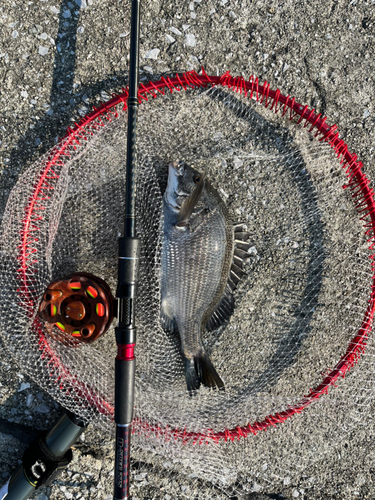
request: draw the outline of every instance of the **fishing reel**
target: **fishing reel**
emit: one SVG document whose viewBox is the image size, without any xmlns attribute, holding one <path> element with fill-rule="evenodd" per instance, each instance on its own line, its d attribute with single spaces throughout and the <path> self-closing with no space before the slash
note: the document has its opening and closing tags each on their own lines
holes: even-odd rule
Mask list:
<svg viewBox="0 0 375 500">
<path fill-rule="evenodd" d="M 88 273 L 75 273 L 50 283 L 43 296 L 38 312 L 52 338 L 70 345 L 79 345 L 80 342 L 91 343 L 107 331 L 113 319 L 117 314 L 117 301 L 113 296 L 109 287 L 105 281 Z"/>
</svg>

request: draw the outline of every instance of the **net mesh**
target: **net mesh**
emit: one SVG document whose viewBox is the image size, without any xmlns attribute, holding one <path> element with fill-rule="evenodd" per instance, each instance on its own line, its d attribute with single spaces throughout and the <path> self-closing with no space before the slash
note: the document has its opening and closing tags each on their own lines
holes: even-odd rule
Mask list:
<svg viewBox="0 0 375 500">
<path fill-rule="evenodd" d="M 203 88 L 186 77 L 178 92 L 157 93 L 155 85 L 141 95 L 149 99 L 139 107 L 136 229 L 142 241 L 137 308 L 137 368 L 133 454 L 140 462 L 150 464 L 166 478 L 165 491 L 177 480 L 183 485 L 180 496 L 220 497 L 223 493 L 257 491 L 270 482 L 282 481 L 312 465 L 340 444 L 346 431 L 370 418 L 368 407 L 374 380 L 372 321 L 372 263 L 368 240 L 372 229 L 368 183 L 353 162 L 343 166 L 336 154 L 345 150 L 341 141 L 334 151 L 329 143 L 316 141 L 302 126 L 274 112 L 278 102 L 267 102 L 269 89 L 241 94 L 242 84 Z M 88 272 L 104 279 L 114 292 L 117 275 L 117 240 L 123 226 L 127 117 L 124 97 L 96 112 L 21 176 L 9 197 L 1 228 L 1 335 L 14 359 L 23 370 L 64 406 L 109 434 L 113 427 L 115 335 L 112 329 L 95 343 L 74 348 L 52 339 L 36 312 L 48 283 L 73 272 Z M 245 274 L 235 293 L 236 309 L 228 325 L 202 335 L 206 350 L 225 383 L 225 392 L 200 388 L 195 398 L 188 396 L 179 345 L 160 325 L 161 209 L 169 162 L 179 158 L 199 171 L 207 170 L 207 177 L 237 221 L 247 225 L 251 246 Z M 306 474 L 306 487 L 315 486 L 318 479 Z M 204 494 L 201 481 L 211 485 Z"/>
</svg>

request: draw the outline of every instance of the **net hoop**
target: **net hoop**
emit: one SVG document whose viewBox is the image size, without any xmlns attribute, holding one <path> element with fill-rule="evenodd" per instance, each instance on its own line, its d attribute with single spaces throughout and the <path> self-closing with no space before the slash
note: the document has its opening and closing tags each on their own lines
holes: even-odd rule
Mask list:
<svg viewBox="0 0 375 500">
<path fill-rule="evenodd" d="M 203 88 L 221 86 L 255 100 L 275 113 L 279 113 L 305 128 L 322 142 L 328 143 L 335 153 L 345 172 L 347 183 L 343 187 L 349 190 L 363 226 L 370 251 L 375 247 L 375 213 L 374 192 L 367 177 L 362 171 L 363 164 L 359 161 L 356 154 L 350 153 L 347 145 L 344 140 L 339 138 L 339 132 L 336 125 L 331 126 L 326 123 L 327 118 L 302 105 L 288 95 L 284 96 L 279 89 L 272 90 L 266 80 L 261 86 L 257 77 L 251 76 L 247 82 L 243 77 L 232 77 L 228 71 L 220 76 L 208 76 L 202 67 L 202 75 L 192 71 L 179 75 L 140 85 L 138 94 L 140 103 L 147 101 L 167 92 L 181 91 L 190 88 Z M 300 413 L 329 390 L 339 379 L 344 377 L 359 360 L 365 351 L 368 336 L 371 331 L 375 307 L 375 254 L 370 255 L 372 272 L 371 291 L 367 308 L 360 328 L 355 336 L 350 340 L 345 353 L 333 369 L 329 369 L 320 385 L 311 389 L 294 405 L 290 405 L 287 410 L 267 416 L 264 420 L 218 432 L 208 429 L 197 432 L 189 432 L 151 424 L 138 418 L 134 421 L 133 432 L 150 434 L 170 440 L 182 439 L 183 443 L 203 444 L 224 439 L 225 441 L 245 438 L 251 434 L 255 435 L 260 431 L 284 422 L 295 414 Z M 38 230 L 37 221 L 43 218 L 40 202 L 45 195 L 44 190 L 54 189 L 53 180 L 59 177 L 54 171 L 54 166 L 63 165 L 66 158 L 70 156 L 68 148 L 87 140 L 90 133 L 86 131 L 86 126 L 96 121 L 94 126 L 98 129 L 118 116 L 117 106 L 121 104 L 126 112 L 128 92 L 126 88 L 120 95 L 113 94 L 111 99 L 80 120 L 74 127 L 68 128 L 66 136 L 52 149 L 35 185 L 27 206 L 20 233 L 19 270 L 20 287 L 17 291 L 21 294 L 30 318 L 34 316 L 35 304 L 29 291 L 33 281 L 29 277 L 37 258 L 32 242 L 36 240 L 34 232 Z M 99 413 L 113 417 L 114 411 L 113 405 L 89 386 L 73 377 L 52 350 L 37 317 L 33 322 L 33 328 L 38 336 L 42 359 L 47 359 L 52 373 L 58 370 L 60 388 L 80 399 L 85 395 L 85 402 L 80 404 L 94 407 Z"/>
</svg>

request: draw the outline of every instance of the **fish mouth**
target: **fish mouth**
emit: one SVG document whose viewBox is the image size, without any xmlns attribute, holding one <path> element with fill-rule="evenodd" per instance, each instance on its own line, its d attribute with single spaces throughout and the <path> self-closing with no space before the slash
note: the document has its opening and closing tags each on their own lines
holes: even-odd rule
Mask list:
<svg viewBox="0 0 375 500">
<path fill-rule="evenodd" d="M 183 161 L 179 160 L 175 160 L 169 164 L 169 167 L 173 169 L 175 173 L 175 175 L 181 176 L 184 175 L 185 169 L 185 165 Z"/>
</svg>

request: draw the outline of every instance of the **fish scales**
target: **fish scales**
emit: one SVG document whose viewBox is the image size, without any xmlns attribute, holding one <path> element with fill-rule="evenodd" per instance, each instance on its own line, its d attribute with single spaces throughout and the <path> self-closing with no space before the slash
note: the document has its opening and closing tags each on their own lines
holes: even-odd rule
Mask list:
<svg viewBox="0 0 375 500">
<path fill-rule="evenodd" d="M 162 301 L 168 315 L 176 321 L 181 340 L 181 347 L 186 356 L 193 357 L 199 353 L 203 348 L 201 337 L 201 326 L 203 318 L 215 296 L 221 280 L 221 272 L 226 252 L 226 233 L 225 222 L 219 210 L 206 215 L 204 222 L 194 232 L 186 231 L 182 234 L 180 229 L 176 229 L 177 215 L 164 203 L 164 218 L 166 230 L 164 236 L 164 248 L 162 262 L 162 268 L 166 270 L 163 276 L 162 290 L 165 291 Z"/>
<path fill-rule="evenodd" d="M 204 349 L 201 335 L 204 328 L 214 329 L 227 320 L 233 311 L 233 300 L 232 291 L 229 287 L 232 266 L 235 253 L 235 231 L 225 206 L 218 194 L 205 180 L 205 174 L 201 174 L 182 162 L 173 162 L 169 167 L 167 188 L 163 198 L 163 237 L 161 265 L 161 321 L 166 330 L 179 333 L 181 341 L 181 350 L 184 362 L 186 382 L 189 392 L 199 388 L 201 383 L 209 387 L 223 387 L 224 383 L 216 371 Z"/>
</svg>

